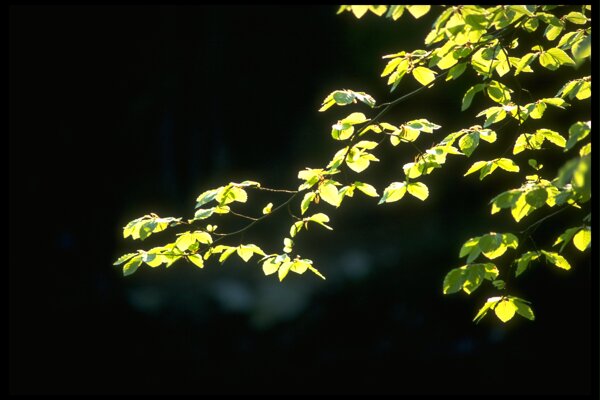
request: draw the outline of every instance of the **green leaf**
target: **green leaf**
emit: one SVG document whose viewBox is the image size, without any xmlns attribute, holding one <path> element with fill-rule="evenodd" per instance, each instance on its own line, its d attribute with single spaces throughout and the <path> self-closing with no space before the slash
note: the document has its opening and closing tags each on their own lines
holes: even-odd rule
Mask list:
<svg viewBox="0 0 600 400">
<path fill-rule="evenodd" d="M 540 134 L 547 140 L 559 147 L 564 148 L 566 144 L 566 139 L 561 135 L 557 132 L 547 129 L 538 129 L 535 134 Z"/>
<path fill-rule="evenodd" d="M 288 238 L 284 238 L 284 247 L 283 251 L 286 253 L 290 253 L 293 249 L 294 241 Z"/>
<path fill-rule="evenodd" d="M 582 24 L 580 25 L 586 24 L 588 20 L 586 16 L 583 14 L 579 12 L 575 12 L 573 11 L 564 16 L 564 18 L 571 22 L 575 24 Z"/>
<path fill-rule="evenodd" d="M 504 104 L 508 103 L 511 99 L 510 92 L 513 91 L 503 84 L 497 81 L 493 80 L 486 86 L 486 92 L 489 98 L 497 103 Z"/>
<path fill-rule="evenodd" d="M 178 248 L 182 251 L 187 251 L 189 247 L 195 243 L 196 241 L 193 236 L 190 232 L 187 232 L 178 237 L 178 238 L 175 243 L 177 248 Z"/>
<path fill-rule="evenodd" d="M 511 299 L 507 299 L 505 298 L 496 304 L 494 311 L 497 317 L 504 323 L 508 322 L 514 316 L 516 311 L 517 311 L 517 307 Z"/>
<path fill-rule="evenodd" d="M 461 290 L 464 283 L 463 276 L 463 269 L 457 268 L 448 272 L 444 279 L 443 286 L 443 294 L 450 294 L 455 293 Z"/>
<path fill-rule="evenodd" d="M 486 161 L 478 161 L 473 164 L 472 165 L 464 175 L 465 176 L 466 176 L 477 171 L 481 169 L 486 165 L 489 163 Z"/>
<path fill-rule="evenodd" d="M 209 209 L 199 209 L 195 212 L 194 217 L 195 220 L 200 220 L 208 218 L 214 213 L 215 208 L 211 208 Z"/>
<path fill-rule="evenodd" d="M 366 195 L 372 197 L 377 197 L 379 196 L 375 188 L 371 185 L 367 183 L 359 182 L 358 181 L 353 183 L 355 187 Z"/>
<path fill-rule="evenodd" d="M 556 70 L 559 66 L 560 64 L 550 53 L 546 52 L 542 52 L 540 55 L 539 60 L 540 65 L 550 70 Z"/>
<path fill-rule="evenodd" d="M 301 215 L 302 215 L 308 210 L 310 203 L 314 200 L 316 196 L 316 192 L 309 192 L 305 194 L 301 203 Z"/>
<path fill-rule="evenodd" d="M 407 190 L 406 182 L 393 182 L 385 189 L 383 194 L 378 204 L 394 202 L 399 200 L 403 197 Z"/>
<path fill-rule="evenodd" d="M 225 249 L 222 253 L 219 259 L 220 264 L 221 263 L 224 263 L 237 249 L 236 247 L 222 246 L 226 248 Z"/>
<path fill-rule="evenodd" d="M 575 60 L 581 61 L 591 56 L 591 36 L 587 36 L 582 39 L 574 44 L 571 50 L 573 55 L 577 59 Z"/>
<path fill-rule="evenodd" d="M 462 62 L 452 67 L 449 71 L 446 80 L 447 81 L 456 79 L 462 75 L 466 69 L 467 65 L 467 63 L 466 62 Z"/>
<path fill-rule="evenodd" d="M 127 261 L 139 253 L 127 253 L 118 258 L 113 264 L 115 266 L 119 265 Z"/>
<path fill-rule="evenodd" d="M 518 277 L 529 268 L 530 263 L 540 257 L 540 253 L 533 251 L 529 251 L 524 253 L 514 261 L 517 262 L 517 268 L 515 272 L 515 276 Z"/>
<path fill-rule="evenodd" d="M 466 242 L 462 245 L 461 250 L 460 248 L 459 258 L 466 256 L 475 250 L 479 250 L 478 244 L 480 237 L 474 237 L 476 238 L 471 238 Z"/>
<path fill-rule="evenodd" d="M 417 19 L 424 15 L 428 13 L 431 7 L 430 5 L 407 5 L 406 8 L 411 14 L 413 17 Z"/>
<path fill-rule="evenodd" d="M 559 254 L 554 252 L 550 252 L 543 250 L 540 251 L 545 255 L 547 262 L 548 262 L 562 269 L 569 270 L 571 269 L 571 267 L 567 260 L 562 256 Z"/>
<path fill-rule="evenodd" d="M 502 255 L 507 251 L 507 247 L 503 242 L 503 238 L 502 234 L 492 233 L 481 236 L 478 245 L 480 249 L 485 256 L 490 259 L 494 259 Z"/>
<path fill-rule="evenodd" d="M 574 235 L 578 232 L 580 228 L 579 227 L 576 227 L 572 228 L 566 229 L 564 233 L 560 235 L 554 243 L 553 246 L 555 246 L 561 243 L 563 243 L 563 244 L 560 249 L 559 252 L 563 251 L 565 246 L 573 239 Z"/>
<path fill-rule="evenodd" d="M 573 243 L 577 249 L 583 252 L 588 249 L 591 245 L 591 227 L 587 226 L 580 230 L 574 235 L 573 239 Z"/>
<path fill-rule="evenodd" d="M 192 254 L 188 256 L 188 259 L 199 268 L 203 268 L 204 266 L 204 264 L 202 256 L 197 254 Z"/>
<path fill-rule="evenodd" d="M 481 91 L 485 88 L 485 84 L 478 84 L 469 88 L 465 93 L 462 100 L 461 111 L 464 111 L 469 108 L 471 104 L 475 94 Z"/>
<path fill-rule="evenodd" d="M 585 123 L 583 122 L 578 122 L 574 124 L 569 128 L 569 137 L 565 146 L 565 151 L 569 150 L 578 142 L 582 140 L 587 137 L 591 130 L 591 126 L 590 122 Z"/>
<path fill-rule="evenodd" d="M 340 200 L 341 200 L 337 189 L 335 185 L 329 181 L 324 181 L 326 182 L 319 186 L 319 194 L 321 199 L 330 204 L 336 207 L 339 206 Z"/>
<path fill-rule="evenodd" d="M 281 262 L 277 262 L 275 258 L 270 258 L 263 262 L 263 264 L 262 268 L 265 275 L 270 275 L 276 272 L 281 264 Z"/>
<path fill-rule="evenodd" d="M 469 157 L 474 151 L 478 147 L 479 141 L 479 132 L 475 131 L 461 137 L 459 141 L 459 147 L 463 153 Z"/>
<path fill-rule="evenodd" d="M 511 159 L 505 158 L 500 158 L 495 161 L 499 167 L 507 171 L 512 172 L 519 172 L 519 167 Z"/>
<path fill-rule="evenodd" d="M 474 318 L 473 320 L 475 323 L 479 323 L 484 316 L 485 318 L 485 316 L 490 309 L 490 308 L 496 304 L 500 301 L 501 297 L 493 297 L 488 299 L 484 305 L 478 312 Z"/>
<path fill-rule="evenodd" d="M 428 187 L 424 184 L 421 182 L 410 182 L 412 183 L 408 183 L 407 187 L 408 193 L 421 200 L 422 201 L 424 201 L 429 195 Z"/>
<path fill-rule="evenodd" d="M 354 112 L 342 120 L 341 119 L 340 123 L 345 124 L 355 125 L 358 124 L 363 123 L 369 120 L 366 117 L 363 113 L 358 112 Z"/>
<path fill-rule="evenodd" d="M 519 196 L 511 208 L 511 214 L 517 223 L 523 218 L 531 213 L 535 209 L 529 205 L 526 201 L 525 196 Z"/>
<path fill-rule="evenodd" d="M 206 191 L 199 195 L 197 199 L 195 200 L 197 201 L 196 208 L 197 208 L 209 202 L 214 200 L 217 194 L 221 188 L 216 188 L 218 189 L 214 189 Z"/>
<path fill-rule="evenodd" d="M 415 79 L 424 86 L 425 86 L 434 81 L 435 79 L 435 72 L 427 68 L 423 67 L 417 67 L 413 69 L 412 73 Z"/>
<path fill-rule="evenodd" d="M 574 60 L 569 57 L 567 53 L 560 49 L 555 47 L 548 50 L 547 49 L 547 54 L 550 54 L 556 61 L 562 65 L 570 65 L 574 66 L 575 64 Z"/>
<path fill-rule="evenodd" d="M 318 270 L 311 265 L 309 263 L 308 268 L 309 270 L 324 280 L 326 279 Z"/>
<path fill-rule="evenodd" d="M 365 5 L 352 5 L 351 8 L 352 13 L 356 16 L 355 17 L 359 19 L 369 10 L 369 6 Z"/>
<path fill-rule="evenodd" d="M 524 302 L 517 298 L 514 298 L 513 304 L 516 306 L 516 313 L 532 321 L 536 319 L 533 312 L 530 306 Z"/>
<path fill-rule="evenodd" d="M 535 208 L 538 208 L 544 205 L 548 197 L 548 192 L 543 188 L 537 188 L 532 190 L 526 193 L 525 199 L 528 204 Z"/>
<path fill-rule="evenodd" d="M 279 266 L 278 273 L 279 280 L 282 281 L 287 275 L 292 265 L 292 262 L 290 261 L 285 261 Z"/>
<path fill-rule="evenodd" d="M 312 221 L 317 223 L 330 230 L 334 230 L 332 228 L 325 224 L 325 223 L 329 222 L 329 218 L 326 214 L 322 213 L 317 213 L 308 218 L 309 221 Z"/>
<path fill-rule="evenodd" d="M 131 258 L 123 267 L 123 276 L 128 276 L 136 272 L 137 268 L 138 269 L 142 262 L 142 257 L 143 256 L 139 255 L 138 256 Z"/>
<path fill-rule="evenodd" d="M 252 249 L 245 245 L 239 245 L 236 250 L 239 257 L 246 262 L 248 262 L 251 257 L 252 257 L 254 253 Z"/>
<path fill-rule="evenodd" d="M 262 212 L 264 215 L 269 214 L 272 212 L 273 203 L 270 202 L 263 208 Z"/>
</svg>

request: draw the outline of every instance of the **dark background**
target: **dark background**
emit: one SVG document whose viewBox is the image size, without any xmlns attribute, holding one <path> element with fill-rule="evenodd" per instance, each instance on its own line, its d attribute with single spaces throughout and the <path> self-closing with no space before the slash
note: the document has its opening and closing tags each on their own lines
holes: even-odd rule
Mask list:
<svg viewBox="0 0 600 400">
<path fill-rule="evenodd" d="M 480 183 L 476 176 L 461 177 L 473 160 L 494 158 L 516 138 L 514 123 L 498 132 L 499 144 L 482 143 L 472 159 L 451 156 L 444 169 L 424 178 L 431 195 L 424 204 L 409 196 L 398 203 L 376 207 L 376 200 L 358 194 L 335 212 L 327 203 L 316 208 L 331 215 L 334 232 L 315 229 L 299 238 L 296 248 L 329 278 L 292 274 L 281 284 L 275 276 L 265 277 L 256 262 L 245 264 L 233 257 L 222 267 L 213 260 L 202 270 L 180 261 L 167 271 L 144 267 L 127 279 L 111 264 L 120 254 L 166 242 L 173 233 L 161 233 L 140 244 L 121 238 L 122 225 L 151 211 L 163 216 L 191 216 L 197 194 L 230 181 L 257 180 L 269 187 L 296 188 L 298 169 L 323 166 L 340 145 L 329 138 L 330 125 L 352 111 L 372 112 L 358 105 L 317 113 L 321 100 L 332 90 L 343 88 L 367 91 L 381 103 L 419 87 L 408 77 L 392 97 L 380 74 L 385 64 L 382 55 L 419 48 L 438 10 L 417 22 L 408 14 L 396 23 L 369 15 L 358 22 L 351 14 L 335 15 L 337 7 L 139 7 L 11 6 L 9 22 L 9 261 L 10 393 L 571 393 L 588 394 L 592 386 L 592 313 L 590 256 L 569 247 L 565 254 L 575 268 L 567 272 L 540 264 L 514 283 L 511 293 L 532 300 L 537 319 L 533 323 L 517 316 L 505 326 L 492 316 L 475 326 L 471 321 L 478 308 L 496 291 L 486 283 L 474 294 L 441 295 L 444 273 L 461 265 L 456 253 L 467 238 L 491 231 L 518 231 L 544 213 L 535 214 L 516 225 L 505 211 L 490 217 L 488 200 L 501 191 L 518 186 L 523 177 L 500 170 Z M 470 110 L 460 114 L 460 98 L 470 83 L 465 79 L 429 89 L 392 110 L 384 120 L 397 124 L 422 117 L 444 126 L 433 136 L 424 135 L 417 144 L 425 148 L 448 133 L 474 124 L 474 114 L 484 107 L 479 96 Z M 403 180 L 402 166 L 416 155 L 411 147 L 376 149 L 381 159 L 362 175 L 381 191 L 390 181 Z M 554 73 L 522 74 L 522 83 L 538 98 L 551 96 L 569 79 L 590 73 L 589 63 L 576 70 L 561 68 L 559 83 Z M 253 242 L 274 253 L 292 221 L 283 214 L 232 241 Z M 538 245 L 549 247 L 559 231 L 584 214 L 570 209 L 535 232 Z M 547 123 L 563 133 L 572 122 L 590 113 L 589 101 L 576 103 L 568 112 L 549 109 Z M 534 155 L 546 165 L 547 177 L 554 177 L 562 159 L 559 149 Z M 254 193 L 244 211 L 255 216 L 268 201 L 281 202 L 286 196 L 268 198 Z M 218 217 L 221 231 L 234 230 L 241 222 L 229 217 Z M 525 171 L 528 154 L 515 157 Z M 499 266 L 510 261 L 509 255 L 499 259 Z"/>
</svg>

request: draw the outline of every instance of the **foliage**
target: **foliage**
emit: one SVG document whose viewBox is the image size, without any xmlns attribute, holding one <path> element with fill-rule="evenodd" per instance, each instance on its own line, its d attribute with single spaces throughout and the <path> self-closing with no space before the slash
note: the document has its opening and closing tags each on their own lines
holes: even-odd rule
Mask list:
<svg viewBox="0 0 600 400">
<path fill-rule="evenodd" d="M 164 218 L 151 214 L 131 221 L 124 227 L 123 236 L 141 240 L 174 226 L 183 226 L 188 230 L 178 234 L 175 241 L 162 246 L 123 255 L 114 264 L 123 266 L 123 275 L 131 275 L 144 263 L 150 267 L 169 266 L 181 258 L 200 268 L 215 254 L 221 264 L 234 254 L 246 263 L 256 255 L 265 275 L 277 274 L 279 281 L 285 279 L 290 271 L 301 274 L 309 270 L 320 278 L 326 279 L 313 265 L 313 261 L 300 256 L 295 250 L 295 241 L 300 232 L 323 228 L 331 230 L 329 214 L 320 211 L 322 200 L 329 207 L 340 208 L 345 198 L 353 198 L 357 190 L 367 197 L 379 198 L 378 205 L 401 201 L 408 194 L 423 202 L 429 197 L 430 189 L 423 180 L 446 164 L 449 156 L 474 157 L 482 141 L 493 147 L 499 135 L 514 135 L 511 158 L 501 151 L 496 158 L 474 161 L 464 176 L 478 172 L 480 181 L 498 171 L 524 175 L 521 187 L 506 189 L 490 200 L 491 214 L 501 213 L 519 223 L 532 215 L 541 217 L 525 228 L 503 233 L 490 232 L 468 239 L 459 250 L 459 258 L 466 258 L 463 266 L 449 270 L 443 281 L 443 294 L 464 292 L 469 296 L 487 281 L 499 295 L 488 298 L 474 318 L 477 323 L 491 310 L 504 323 L 517 314 L 532 321 L 535 317 L 529 302 L 509 294 L 511 278 L 517 278 L 540 263 L 567 271 L 572 267 L 562 253 L 570 242 L 580 252 L 591 248 L 591 214 L 587 211 L 591 197 L 591 121 L 572 120 L 567 134 L 545 127 L 531 129 L 533 120 L 538 127 L 548 113 L 563 113 L 563 118 L 570 119 L 566 111 L 573 101 L 589 101 L 591 94 L 591 75 L 557 83 L 555 96 L 534 99 L 533 93 L 521 86 L 519 76 L 545 69 L 552 72 L 565 68 L 578 68 L 591 59 L 591 6 L 570 7 L 551 5 L 458 6 L 398 5 L 340 6 L 338 13 L 349 12 L 359 19 L 370 13 L 394 21 L 399 20 L 406 10 L 416 20 L 436 8 L 441 11 L 424 40 L 425 48 L 385 55 L 386 64 L 381 74 L 393 93 L 408 76 L 412 76 L 421 87 L 381 106 L 366 92 L 343 89 L 333 91 L 324 99 L 319 111 L 354 105 L 380 111 L 371 118 L 362 112 L 352 112 L 331 126 L 331 138 L 344 144 L 324 166 L 298 171 L 298 190 L 270 189 L 255 181 L 234 182 L 205 191 L 198 196 L 193 218 Z M 460 79 L 470 69 L 476 77 L 460 101 L 461 112 L 485 105 L 473 114 L 478 121 L 460 130 L 445 133 L 438 142 L 422 152 L 415 143 L 422 136 L 443 132 L 442 126 L 423 118 L 383 122 L 382 117 L 390 109 L 413 95 L 447 81 Z M 376 151 L 387 139 L 392 147 L 418 151 L 413 161 L 403 164 L 404 178 L 389 183 L 380 194 L 374 186 L 359 179 L 350 183 L 336 176 L 346 168 L 359 175 L 379 161 Z M 227 241 L 283 208 L 290 208 L 293 203 L 301 215 L 288 212 L 293 220 L 280 252 L 267 253 L 255 244 L 226 245 Z M 532 234 L 544 221 L 569 208 L 579 210 L 579 222 L 558 233 L 552 246 L 542 249 L 535 244 Z M 252 191 L 288 195 L 286 200 L 269 202 L 257 218 L 235 212 L 238 203 L 247 203 Z M 566 160 L 556 174 L 542 172 L 543 165 L 533 158 L 523 159 L 541 150 L 565 154 Z M 220 234 L 214 224 L 201 225 L 226 214 L 252 221 L 237 231 Z M 519 44 L 526 38 L 537 44 L 523 50 Z M 550 249 L 560 245 L 557 252 Z"/>
</svg>

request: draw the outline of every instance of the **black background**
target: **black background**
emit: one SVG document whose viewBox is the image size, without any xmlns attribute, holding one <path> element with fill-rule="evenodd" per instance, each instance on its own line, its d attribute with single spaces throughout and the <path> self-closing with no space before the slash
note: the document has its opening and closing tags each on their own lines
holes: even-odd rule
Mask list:
<svg viewBox="0 0 600 400">
<path fill-rule="evenodd" d="M 296 188 L 298 169 L 323 166 L 340 145 L 329 138 L 330 125 L 352 111 L 372 112 L 358 105 L 317 113 L 321 100 L 333 89 L 365 90 L 382 103 L 419 86 L 409 77 L 392 96 L 379 74 L 385 64 L 382 55 L 420 47 L 437 11 L 417 22 L 407 14 L 398 23 L 369 16 L 358 21 L 349 14 L 335 16 L 336 6 L 311 7 L 13 6 L 9 18 L 9 256 L 10 392 L 17 393 L 590 393 L 592 372 L 591 257 L 569 247 L 565 254 L 575 268 L 567 272 L 540 264 L 513 284 L 512 294 L 532 300 L 537 319 L 533 323 L 518 317 L 503 326 L 494 316 L 475 326 L 470 320 L 487 297 L 497 294 L 489 284 L 472 294 L 441 295 L 444 273 L 461 265 L 456 253 L 466 239 L 491 231 L 517 231 L 537 219 L 534 215 L 517 224 L 504 212 L 490 217 L 488 200 L 499 192 L 519 185 L 523 177 L 499 171 L 480 183 L 476 176 L 461 177 L 473 160 L 494 158 L 515 139 L 515 124 L 505 125 L 495 146 L 483 142 L 470 160 L 451 156 L 444 169 L 424 179 L 431 196 L 424 204 L 411 197 L 383 207 L 359 194 L 335 211 L 327 203 L 316 207 L 332 216 L 333 232 L 316 229 L 298 238 L 297 249 L 329 278 L 291 274 L 282 284 L 273 276 L 265 278 L 256 262 L 209 262 L 203 270 L 181 261 L 167 271 L 144 267 L 127 279 L 111 264 L 120 254 L 171 240 L 169 233 L 158 234 L 142 244 L 122 239 L 121 228 L 130 220 L 153 211 L 162 216 L 190 216 L 198 193 L 231 181 L 257 180 L 269 187 Z M 396 107 L 384 119 L 395 124 L 422 117 L 444 126 L 437 134 L 419 139 L 424 148 L 448 133 L 474 124 L 474 114 L 485 107 L 481 96 L 467 112 L 460 113 L 460 98 L 469 85 L 466 79 L 437 86 Z M 403 180 L 401 166 L 415 156 L 414 148 L 378 148 L 380 161 L 361 176 L 380 190 L 392 181 Z M 277 252 L 291 222 L 285 213 L 233 240 L 256 243 L 270 252 Z M 566 80 L 589 73 L 589 62 L 577 71 L 563 68 L 558 82 L 552 73 L 522 74 L 522 82 L 537 98 L 553 96 Z M 561 131 L 590 112 L 589 101 L 575 103 L 569 111 L 549 110 L 546 123 Z M 584 214 L 570 209 L 535 232 L 538 244 L 549 248 L 557 232 Z M 535 157 L 546 164 L 547 177 L 555 176 L 562 154 L 553 148 Z M 286 196 L 266 197 L 253 192 L 244 212 L 256 215 L 268 201 L 281 202 Z M 222 232 L 240 227 L 240 221 L 220 216 Z M 525 170 L 528 154 L 515 158 Z M 497 265 L 511 261 L 507 255 Z"/>
</svg>

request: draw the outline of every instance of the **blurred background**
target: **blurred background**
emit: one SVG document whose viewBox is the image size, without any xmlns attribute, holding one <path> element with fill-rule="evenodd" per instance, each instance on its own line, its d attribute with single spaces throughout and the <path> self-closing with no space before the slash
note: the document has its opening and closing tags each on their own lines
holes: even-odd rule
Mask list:
<svg viewBox="0 0 600 400">
<path fill-rule="evenodd" d="M 471 158 L 451 157 L 443 169 L 422 180 L 430 187 L 430 197 L 423 203 L 409 196 L 397 203 L 376 207 L 377 200 L 358 194 L 337 210 L 323 203 L 314 209 L 330 214 L 333 232 L 318 228 L 299 236 L 295 249 L 327 276 L 326 282 L 311 274 L 290 274 L 282 284 L 273 276 L 265 277 L 255 259 L 246 264 L 234 256 L 221 267 L 214 259 L 202 270 L 181 260 L 168 269 L 143 267 L 125 279 L 113 262 L 121 254 L 171 241 L 176 230 L 155 235 L 143 243 L 122 239 L 122 228 L 128 221 L 153 211 L 161 216 L 191 217 L 197 194 L 231 181 L 257 180 L 267 187 L 296 189 L 299 169 L 323 166 L 341 145 L 330 138 L 331 125 L 352 111 L 373 112 L 359 105 L 317 112 L 323 98 L 334 89 L 365 91 L 383 104 L 420 86 L 409 76 L 392 96 L 380 75 L 385 65 L 382 55 L 424 47 L 422 43 L 439 9 L 416 21 L 407 13 L 397 23 L 369 15 L 358 21 L 349 12 L 336 16 L 337 6 L 273 7 L 180 7 L 12 6 L 9 17 L 9 364 L 11 393 L 463 393 L 585 394 L 591 391 L 592 348 L 591 252 L 582 254 L 569 245 L 565 254 L 574 267 L 568 272 L 539 264 L 514 283 L 511 293 L 532 301 L 537 320 L 533 323 L 517 316 L 505 325 L 489 315 L 477 326 L 470 320 L 495 289 L 486 283 L 474 294 L 442 295 L 442 280 L 449 270 L 462 265 L 457 251 L 468 238 L 490 232 L 517 232 L 544 214 L 540 212 L 516 224 L 505 211 L 490 217 L 488 201 L 497 193 L 520 185 L 523 176 L 498 171 L 480 183 L 476 175 L 461 177 L 473 161 L 495 157 L 515 140 L 515 124 L 506 125 L 494 146 L 483 142 Z M 460 101 L 474 73 L 467 72 L 465 78 L 423 92 L 389 112 L 384 120 L 397 124 L 423 117 L 443 126 L 433 135 L 422 135 L 417 144 L 425 149 L 448 133 L 476 124 L 474 116 L 488 101 L 479 96 L 470 110 L 460 113 Z M 360 176 L 379 190 L 404 177 L 401 166 L 415 157 L 414 148 L 384 145 L 376 150 L 381 160 Z M 269 252 L 279 252 L 292 220 L 284 212 L 232 240 L 231 244 L 253 242 Z M 521 83 L 537 98 L 553 96 L 565 81 L 590 73 L 589 62 L 578 70 L 560 68 L 560 83 L 552 73 L 522 74 Z M 590 100 L 574 103 L 568 112 L 548 109 L 544 123 L 565 134 L 571 123 L 590 114 Z M 534 235 L 539 246 L 549 248 L 559 230 L 567 228 L 584 213 L 569 210 L 545 223 Z M 276 205 L 287 197 L 251 192 L 249 202 L 238 210 L 256 216 L 269 200 Z M 564 157 L 558 149 L 535 154 L 548 178 L 553 178 Z M 244 225 L 244 221 L 219 216 L 215 221 L 224 233 Z M 530 153 L 514 157 L 525 171 Z M 501 270 L 513 255 L 498 259 Z"/>
</svg>

